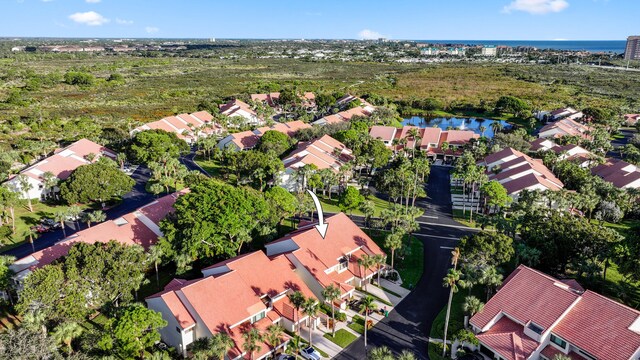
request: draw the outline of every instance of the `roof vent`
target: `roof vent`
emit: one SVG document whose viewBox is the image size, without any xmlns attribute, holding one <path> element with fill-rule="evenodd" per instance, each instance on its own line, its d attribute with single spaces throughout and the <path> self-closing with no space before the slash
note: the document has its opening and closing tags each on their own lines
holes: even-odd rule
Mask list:
<svg viewBox="0 0 640 360">
<path fill-rule="evenodd" d="M 640 316 L 638 316 L 634 322 L 629 326 L 629 330 L 634 332 L 638 334 L 640 334 Z"/>
<path fill-rule="evenodd" d="M 122 226 L 128 224 L 127 220 L 126 220 L 122 217 L 115 219 L 114 222 L 117 226 Z"/>
</svg>

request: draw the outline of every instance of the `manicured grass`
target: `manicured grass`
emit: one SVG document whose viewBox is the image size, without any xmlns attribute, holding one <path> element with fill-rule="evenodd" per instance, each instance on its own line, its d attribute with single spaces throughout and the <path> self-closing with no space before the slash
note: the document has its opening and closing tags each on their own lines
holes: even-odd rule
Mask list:
<svg viewBox="0 0 640 360">
<path fill-rule="evenodd" d="M 346 347 L 350 344 L 357 339 L 357 336 L 348 331 L 344 329 L 340 329 L 336 331 L 334 338 L 330 333 L 325 334 L 324 337 L 336 344 L 342 348 Z"/>
<path fill-rule="evenodd" d="M 456 294 L 455 292 L 452 300 L 449 325 L 447 331 L 449 339 L 460 330 L 464 328 L 464 317 L 463 304 L 465 299 L 469 294 L 467 289 L 460 289 Z M 447 307 L 446 304 L 434 320 L 430 332 L 430 337 L 439 339 L 443 338 Z M 471 295 L 478 297 L 481 301 L 486 302 L 486 295 L 483 288 L 476 286 L 471 290 Z"/>
<path fill-rule="evenodd" d="M 424 268 L 424 246 L 422 242 L 414 237 L 405 236 L 404 240 L 403 240 L 408 247 L 408 251 L 403 258 L 397 255 L 394 261 L 394 267 L 399 273 L 403 282 L 402 286 L 409 289 L 413 286 L 415 286 L 422 276 Z M 384 248 L 384 240 L 389 231 L 373 230 L 365 229 L 365 232 L 382 248 Z M 391 264 L 391 252 L 387 250 L 387 263 Z"/>
<path fill-rule="evenodd" d="M 223 166 L 217 161 L 212 159 L 212 160 L 203 159 L 201 158 L 197 158 L 195 162 L 204 169 L 207 173 L 213 177 L 219 178 L 222 176 Z"/>
<path fill-rule="evenodd" d="M 338 204 L 338 195 L 333 195 L 331 200 L 327 196 L 323 196 L 320 194 L 317 195 L 322 205 L 324 212 L 333 213 L 337 213 L 342 211 Z M 387 201 L 376 197 L 372 195 L 368 195 L 366 199 L 373 202 L 375 209 L 374 216 L 380 216 L 384 209 L 389 209 L 391 206 Z M 351 213 L 354 215 L 358 215 L 362 216 L 364 215 L 358 208 Z"/>
<path fill-rule="evenodd" d="M 348 327 L 356 332 L 360 334 L 364 334 L 364 318 L 360 316 L 356 315 L 352 317 L 352 323 L 349 324 Z"/>
<path fill-rule="evenodd" d="M 32 226 L 39 224 L 41 219 L 45 217 L 52 218 L 57 208 L 62 206 L 54 206 L 43 203 L 36 200 L 32 200 L 33 212 L 30 212 L 26 203 L 26 202 L 21 206 L 17 206 L 15 209 L 15 221 L 16 229 L 15 233 L 1 240 L 3 245 L 0 249 L 0 251 L 5 251 L 28 242 L 28 237 L 23 234 Z M 11 220 L 10 220 L 3 225 L 11 227 Z M 38 239 L 34 237 L 34 243 L 37 243 Z M 84 209 L 89 206 L 80 206 Z"/>
</svg>

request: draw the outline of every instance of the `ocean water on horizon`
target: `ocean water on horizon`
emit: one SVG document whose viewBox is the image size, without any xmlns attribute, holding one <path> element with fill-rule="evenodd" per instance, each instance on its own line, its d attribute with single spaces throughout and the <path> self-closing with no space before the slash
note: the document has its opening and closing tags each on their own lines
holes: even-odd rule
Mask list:
<svg viewBox="0 0 640 360">
<path fill-rule="evenodd" d="M 518 47 L 518 46 L 533 47 L 540 49 L 548 49 L 561 50 L 577 51 L 600 52 L 624 53 L 626 45 L 626 40 L 590 41 L 556 40 L 541 41 L 513 40 L 415 40 L 419 43 L 444 44 L 473 45 L 488 45 Z"/>
</svg>

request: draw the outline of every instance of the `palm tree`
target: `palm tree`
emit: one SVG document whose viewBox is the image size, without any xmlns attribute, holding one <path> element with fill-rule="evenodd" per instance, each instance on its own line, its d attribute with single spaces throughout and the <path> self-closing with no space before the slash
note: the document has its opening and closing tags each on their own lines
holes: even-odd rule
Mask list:
<svg viewBox="0 0 640 360">
<path fill-rule="evenodd" d="M 380 276 L 381 270 L 386 264 L 386 259 L 387 259 L 385 254 L 377 254 L 373 256 L 373 261 L 376 266 L 377 270 L 377 282 L 379 286 L 380 284 Z"/>
<path fill-rule="evenodd" d="M 322 290 L 322 295 L 327 303 L 329 303 L 332 311 L 332 321 L 333 325 L 332 328 L 332 336 L 335 337 L 335 309 L 334 302 L 341 298 L 341 292 L 339 288 L 333 284 L 331 284 Z"/>
<path fill-rule="evenodd" d="M 299 311 L 303 306 L 306 300 L 305 296 L 299 291 L 294 292 L 287 295 L 288 298 L 295 310 L 295 319 L 294 319 L 296 330 L 296 335 L 299 336 Z"/>
<path fill-rule="evenodd" d="M 360 209 L 363 213 L 365 217 L 364 218 L 364 223 L 365 227 L 367 227 L 369 223 L 375 212 L 375 206 L 373 202 L 369 200 L 365 200 L 360 206 Z"/>
<path fill-rule="evenodd" d="M 389 348 L 385 346 L 383 346 L 372 349 L 370 353 L 369 352 L 368 360 L 394 360 L 394 358 L 393 354 L 389 349 Z"/>
<path fill-rule="evenodd" d="M 365 282 L 365 291 L 368 291 L 368 284 L 367 275 L 367 271 L 370 267 L 374 265 L 374 257 L 367 254 L 363 254 L 362 257 L 357 260 L 358 265 L 364 268 L 364 274 L 363 279 Z"/>
<path fill-rule="evenodd" d="M 399 356 L 398 355 L 397 360 L 415 360 L 415 355 L 412 353 L 406 350 L 403 350 Z"/>
<path fill-rule="evenodd" d="M 116 155 L 116 160 L 118 164 L 119 164 L 121 169 L 124 169 L 124 165 L 127 159 L 126 153 L 122 152 L 121 152 Z"/>
<path fill-rule="evenodd" d="M 208 360 L 213 356 L 218 354 L 216 347 L 215 349 L 215 344 L 212 338 L 202 337 L 193 342 L 191 345 L 191 351 L 193 355 L 193 360 Z"/>
<path fill-rule="evenodd" d="M 43 181 L 43 188 L 47 195 L 46 196 L 47 198 L 52 194 L 53 190 L 57 185 L 59 181 L 59 180 L 52 172 L 48 171 L 42 175 Z"/>
<path fill-rule="evenodd" d="M 70 216 L 74 223 L 77 229 L 78 227 L 78 221 L 82 212 L 82 209 L 77 205 L 71 205 L 68 209 L 68 215 Z"/>
<path fill-rule="evenodd" d="M 284 332 L 284 330 L 282 326 L 275 324 L 271 324 L 266 330 L 264 336 L 264 340 L 272 347 L 272 351 L 276 349 L 276 347 L 280 345 L 282 341 L 281 338 Z"/>
<path fill-rule="evenodd" d="M 25 229 L 23 235 L 25 236 L 23 237 L 28 237 L 30 243 L 32 248 L 32 252 L 35 252 L 34 239 L 35 238 L 38 236 L 38 233 L 35 228 L 31 227 Z"/>
<path fill-rule="evenodd" d="M 157 283 L 157 288 L 160 289 L 159 277 L 158 266 L 160 262 L 161 262 L 164 255 L 163 249 L 160 246 L 156 245 L 152 245 L 149 249 L 147 255 L 148 261 L 152 262 L 154 264 Z"/>
<path fill-rule="evenodd" d="M 403 234 L 399 232 L 392 232 L 386 236 L 384 246 L 391 250 L 391 268 L 394 269 L 394 259 L 395 251 L 401 248 L 403 244 Z"/>
<path fill-rule="evenodd" d="M 443 351 L 442 356 L 444 357 L 446 353 L 446 346 L 448 326 L 450 315 L 451 304 L 454 293 L 458 291 L 457 283 L 460 278 L 460 272 L 454 268 L 449 269 L 447 276 L 443 280 L 443 287 L 450 287 L 450 292 L 448 302 L 446 316 L 445 321 L 443 343 Z"/>
<path fill-rule="evenodd" d="M 224 332 L 219 332 L 212 337 L 213 344 L 216 344 L 216 349 L 219 355 L 218 356 L 219 360 L 224 360 L 226 355 L 229 350 L 235 346 L 235 343 L 228 333 Z"/>
<path fill-rule="evenodd" d="M 68 237 L 66 235 L 65 222 L 69 214 L 69 213 L 68 209 L 64 208 L 59 208 L 54 214 L 54 220 L 60 223 L 63 233 L 64 238 Z"/>
<path fill-rule="evenodd" d="M 480 275 L 479 282 L 483 284 L 487 287 L 487 302 L 491 295 L 493 289 L 501 284 L 503 279 L 502 275 L 498 273 L 496 267 L 492 266 L 488 266 L 482 270 Z"/>
<path fill-rule="evenodd" d="M 317 316 L 319 310 L 318 303 L 316 299 L 310 297 L 304 302 L 303 307 L 303 311 L 309 318 L 310 323 L 309 324 L 309 340 L 310 346 L 313 346 L 312 330 L 316 329 L 315 328 L 315 319 Z"/>
<path fill-rule="evenodd" d="M 96 210 L 96 211 L 85 213 L 84 217 L 83 215 L 83 220 L 87 223 L 87 227 L 91 227 L 91 223 L 98 223 L 106 220 L 106 214 L 102 211 L 100 210 Z"/>
<path fill-rule="evenodd" d="M 487 129 L 486 126 L 481 125 L 479 128 L 479 129 L 481 132 L 481 137 L 484 137 L 484 134 Z"/>
<path fill-rule="evenodd" d="M 490 125 L 494 133 L 495 135 L 504 129 L 504 127 L 501 121 L 493 121 Z"/>
<path fill-rule="evenodd" d="M 81 326 L 76 323 L 72 322 L 68 322 L 60 325 L 56 328 L 52 335 L 52 336 L 56 341 L 58 343 L 64 343 L 68 348 L 68 352 L 70 355 L 73 351 L 71 344 L 74 338 L 76 338 L 82 334 L 83 330 Z"/>
<path fill-rule="evenodd" d="M 376 310 L 377 306 L 374 301 L 374 298 L 369 295 L 366 295 L 365 297 L 361 299 L 360 310 L 360 312 L 364 312 L 364 339 L 365 349 L 367 346 L 367 337 L 368 319 L 368 315 L 369 311 Z"/>
<path fill-rule="evenodd" d="M 33 212 L 33 208 L 31 198 L 29 194 L 29 191 L 33 189 L 34 185 L 29 181 L 29 177 L 23 174 L 19 174 L 17 178 L 18 183 L 23 194 L 28 203 L 28 207 L 30 212 Z"/>
<path fill-rule="evenodd" d="M 254 351 L 255 352 L 261 351 L 261 346 L 257 343 L 262 340 L 262 336 L 257 328 L 252 328 L 242 334 L 242 339 L 243 337 L 244 342 L 242 346 L 243 350 L 249 353 L 251 360 L 253 360 Z"/>
<path fill-rule="evenodd" d="M 482 310 L 484 306 L 484 304 L 481 300 L 474 296 L 466 296 L 463 305 L 463 310 L 471 317 Z"/>
</svg>

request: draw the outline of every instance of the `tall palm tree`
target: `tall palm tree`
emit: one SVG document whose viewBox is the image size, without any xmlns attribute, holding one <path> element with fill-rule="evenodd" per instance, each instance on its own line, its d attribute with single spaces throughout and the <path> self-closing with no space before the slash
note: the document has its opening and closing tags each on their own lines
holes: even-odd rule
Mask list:
<svg viewBox="0 0 640 360">
<path fill-rule="evenodd" d="M 490 126 L 493 131 L 495 135 L 504 129 L 504 127 L 501 121 L 493 121 L 490 125 Z"/>
<path fill-rule="evenodd" d="M 305 296 L 299 291 L 294 292 L 287 295 L 288 298 L 295 310 L 295 319 L 294 319 L 296 330 L 296 335 L 299 336 L 300 329 L 299 324 L 299 312 L 300 310 L 303 306 L 306 300 Z"/>
<path fill-rule="evenodd" d="M 483 284 L 487 287 L 487 302 L 491 295 L 493 289 L 498 286 L 502 283 L 503 277 L 497 270 L 495 266 L 488 266 L 482 270 L 480 275 L 479 282 Z"/>
<path fill-rule="evenodd" d="M 87 223 L 87 227 L 91 227 L 91 223 L 97 223 L 102 222 L 106 220 L 106 215 L 103 211 L 99 210 L 97 210 L 92 212 L 88 212 L 83 216 L 83 220 Z"/>
<path fill-rule="evenodd" d="M 368 284 L 367 275 L 367 271 L 370 267 L 374 265 L 374 257 L 367 254 L 363 254 L 362 257 L 357 260 L 358 265 L 364 268 L 364 275 L 363 279 L 365 282 L 365 291 L 368 291 Z"/>
<path fill-rule="evenodd" d="M 34 185 L 29 181 L 29 177 L 23 174 L 19 174 L 17 178 L 20 188 L 24 196 L 27 201 L 29 210 L 31 212 L 33 212 L 33 208 L 31 198 L 29 194 L 29 191 L 33 189 Z"/>
<path fill-rule="evenodd" d="M 385 346 L 383 346 L 372 349 L 370 353 L 369 352 L 368 360 L 395 360 L 393 354 L 389 348 Z"/>
<path fill-rule="evenodd" d="M 157 283 L 157 288 L 160 289 L 159 277 L 158 266 L 160 262 L 161 262 L 164 255 L 163 249 L 160 246 L 156 245 L 152 245 L 149 249 L 147 253 L 147 257 L 148 261 L 154 264 L 155 271 Z"/>
<path fill-rule="evenodd" d="M 368 317 L 369 311 L 376 310 L 377 306 L 374 301 L 375 301 L 374 298 L 369 295 L 366 295 L 365 297 L 361 299 L 360 308 L 360 312 L 364 312 L 364 341 L 365 349 L 367 346 L 367 329 Z"/>
<path fill-rule="evenodd" d="M 68 214 L 71 218 L 75 224 L 76 228 L 79 228 L 78 223 L 78 221 L 82 212 L 82 208 L 79 207 L 81 206 L 75 205 L 71 205 L 68 209 Z"/>
<path fill-rule="evenodd" d="M 124 165 L 127 159 L 126 153 L 122 152 L 121 152 L 116 155 L 116 160 L 119 165 L 121 169 L 124 169 Z"/>
<path fill-rule="evenodd" d="M 63 343 L 67 346 L 69 355 L 73 352 L 72 346 L 71 346 L 73 339 L 78 337 L 82 334 L 83 330 L 81 326 L 74 322 L 68 322 L 60 325 L 55 329 L 52 335 L 53 339 L 59 343 Z"/>
<path fill-rule="evenodd" d="M 271 324 L 266 330 L 264 335 L 264 339 L 271 347 L 272 351 L 276 349 L 282 342 L 281 338 L 284 332 L 283 327 L 277 324 Z"/>
<path fill-rule="evenodd" d="M 401 248 L 403 243 L 403 234 L 400 232 L 391 232 L 386 236 L 384 246 L 390 250 L 391 250 L 391 268 L 394 268 L 394 256 L 396 250 Z"/>
<path fill-rule="evenodd" d="M 481 300 L 474 296 L 466 296 L 463 305 L 463 310 L 471 317 L 482 310 L 484 306 L 484 304 Z"/>
<path fill-rule="evenodd" d="M 215 349 L 215 344 L 212 338 L 202 337 L 193 342 L 190 346 L 191 346 L 191 351 L 193 355 L 193 360 L 209 360 L 213 356 L 218 354 L 216 347 Z"/>
<path fill-rule="evenodd" d="M 48 171 L 42 175 L 43 181 L 43 186 L 44 190 L 46 193 L 46 198 L 48 198 L 52 194 L 53 190 L 57 185 L 59 181 L 59 180 L 52 172 Z"/>
<path fill-rule="evenodd" d="M 67 236 L 66 234 L 65 223 L 66 220 L 69 215 L 69 213 L 68 209 L 64 208 L 59 208 L 61 209 L 56 210 L 53 217 L 55 221 L 59 222 L 61 226 L 63 233 L 64 238 L 68 237 Z"/>
<path fill-rule="evenodd" d="M 481 125 L 479 128 L 479 129 L 481 132 L 481 137 L 484 137 L 484 134 L 487 129 L 486 126 Z"/>
<path fill-rule="evenodd" d="M 380 276 L 381 270 L 386 264 L 386 262 L 387 258 L 385 254 L 377 254 L 373 256 L 373 261 L 376 266 L 377 270 L 377 282 L 379 286 L 380 284 Z"/>
<path fill-rule="evenodd" d="M 319 310 L 318 303 L 316 299 L 310 297 L 304 302 L 303 306 L 303 310 L 304 314 L 308 316 L 310 322 L 309 325 L 309 340 L 310 346 L 313 346 L 313 341 L 312 332 L 315 328 L 315 320 L 317 316 Z"/>
<path fill-rule="evenodd" d="M 449 269 L 447 276 L 443 280 L 443 286 L 450 288 L 450 292 L 448 302 L 446 315 L 444 328 L 443 345 L 443 351 L 442 356 L 444 357 L 446 353 L 446 348 L 447 334 L 450 315 L 451 304 L 454 293 L 458 291 L 457 283 L 460 278 L 460 272 L 454 268 Z"/>
<path fill-rule="evenodd" d="M 336 326 L 335 321 L 335 309 L 334 302 L 341 298 L 341 292 L 339 288 L 334 284 L 330 284 L 330 285 L 323 289 L 322 294 L 325 300 L 325 301 L 329 303 L 332 311 L 332 324 L 333 322 L 332 331 L 332 336 L 336 337 L 335 336 L 335 330 Z"/>
<path fill-rule="evenodd" d="M 28 238 L 32 248 L 32 252 L 35 252 L 34 239 L 35 238 L 38 236 L 38 233 L 34 228 L 30 227 L 26 229 L 25 230 L 23 234 L 23 235 Z"/>
<path fill-rule="evenodd" d="M 250 328 L 249 330 L 244 332 L 242 335 L 244 342 L 242 346 L 243 350 L 249 353 L 251 360 L 255 359 L 254 358 L 254 352 L 257 352 L 261 350 L 261 346 L 259 344 L 260 341 L 262 341 L 262 336 L 257 328 Z"/>
</svg>

